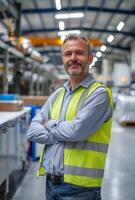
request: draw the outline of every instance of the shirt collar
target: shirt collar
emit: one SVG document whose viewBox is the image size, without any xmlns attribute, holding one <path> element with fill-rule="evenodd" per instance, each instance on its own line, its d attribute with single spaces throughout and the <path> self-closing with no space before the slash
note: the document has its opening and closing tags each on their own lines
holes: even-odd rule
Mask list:
<svg viewBox="0 0 135 200">
<path fill-rule="evenodd" d="M 92 81 L 95 80 L 92 74 L 90 73 L 83 81 L 78 84 L 78 86 L 73 90 L 75 90 L 81 86 L 85 88 L 88 88 Z M 69 80 L 64 83 L 64 87 L 69 91 L 71 91 L 70 88 L 70 80 Z"/>
</svg>

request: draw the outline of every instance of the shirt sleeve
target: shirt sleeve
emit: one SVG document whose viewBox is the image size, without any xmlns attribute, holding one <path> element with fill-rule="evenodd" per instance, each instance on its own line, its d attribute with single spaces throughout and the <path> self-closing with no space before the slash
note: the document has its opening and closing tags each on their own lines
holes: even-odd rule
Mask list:
<svg viewBox="0 0 135 200">
<path fill-rule="evenodd" d="M 50 103 L 52 99 L 53 95 L 51 95 L 48 99 L 44 106 L 42 108 L 40 112 L 33 118 L 31 123 L 27 132 L 27 139 L 30 141 L 32 141 L 43 144 L 47 144 L 50 145 L 58 142 L 58 140 L 52 136 L 50 130 L 44 127 L 43 125 L 46 120 L 49 120 L 49 115 Z"/>
<path fill-rule="evenodd" d="M 54 120 L 50 120 L 47 124 L 45 128 L 51 132 L 51 136 L 60 141 L 78 141 L 85 140 L 91 135 L 106 121 L 112 116 L 112 111 L 109 98 L 107 91 L 103 88 L 100 87 L 95 90 L 90 96 L 85 103 L 83 107 L 78 113 L 76 117 L 71 121 Z"/>
</svg>

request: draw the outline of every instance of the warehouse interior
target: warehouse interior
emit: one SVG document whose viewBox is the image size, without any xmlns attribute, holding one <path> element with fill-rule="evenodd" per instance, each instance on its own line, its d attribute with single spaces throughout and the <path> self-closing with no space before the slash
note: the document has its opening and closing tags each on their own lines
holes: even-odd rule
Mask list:
<svg viewBox="0 0 135 200">
<path fill-rule="evenodd" d="M 135 166 L 134 152 L 135 136 L 135 37 L 135 0 L 77 0 L 79 1 L 68 0 L 0 0 L 0 200 L 13 200 L 44 199 L 44 193 L 45 184 L 44 177 L 36 181 L 36 176 L 37 162 L 42 146 L 34 143 L 29 143 L 26 138 L 27 130 L 31 120 L 40 110 L 49 96 L 66 81 L 68 77 L 64 69 L 61 56 L 61 46 L 65 36 L 71 33 L 80 34 L 88 38 L 91 46 L 94 58 L 92 63 L 89 67 L 89 71 L 94 75 L 95 79 L 111 88 L 114 102 L 114 110 L 112 131 L 112 135 L 108 153 L 102 191 L 102 200 L 134 200 L 135 196 L 134 192 L 135 178 L 134 166 Z M 11 108 L 12 101 L 17 101 L 17 107 Z"/>
</svg>

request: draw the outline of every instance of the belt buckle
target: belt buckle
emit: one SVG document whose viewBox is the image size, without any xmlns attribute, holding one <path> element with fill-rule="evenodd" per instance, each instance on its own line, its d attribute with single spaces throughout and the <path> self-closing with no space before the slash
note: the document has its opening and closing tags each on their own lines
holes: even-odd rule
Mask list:
<svg viewBox="0 0 135 200">
<path fill-rule="evenodd" d="M 50 179 L 52 183 L 53 184 L 58 185 L 62 183 L 61 177 L 60 177 L 53 175 L 49 175 Z"/>
</svg>

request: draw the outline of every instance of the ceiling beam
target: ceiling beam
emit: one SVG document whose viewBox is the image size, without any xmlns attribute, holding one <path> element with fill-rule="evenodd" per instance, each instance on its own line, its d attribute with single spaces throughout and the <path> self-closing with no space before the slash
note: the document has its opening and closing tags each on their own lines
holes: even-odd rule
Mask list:
<svg viewBox="0 0 135 200">
<path fill-rule="evenodd" d="M 99 7 L 89 7 L 91 6 L 87 7 L 83 6 L 84 7 L 71 7 L 70 11 L 73 11 L 71 12 L 76 11 L 74 12 L 79 11 L 79 12 L 81 11 L 96 12 L 110 13 L 117 14 L 131 15 L 135 15 L 135 10 L 120 9 L 110 8 L 102 8 L 102 9 Z M 42 8 L 38 9 L 23 9 L 22 12 L 24 14 L 34 14 L 41 13 L 39 14 L 52 13 L 57 13 L 59 12 L 55 9 L 57 8 Z M 64 12 L 68 12 L 69 11 L 69 7 L 63 7 L 60 11 L 60 13 Z"/>
<path fill-rule="evenodd" d="M 111 13 L 107 21 L 103 27 L 103 29 L 105 29 L 110 25 L 112 21 L 115 16 L 113 13 Z M 119 9 L 122 4 L 124 0 L 119 0 L 116 5 L 115 9 Z M 102 38 L 102 33 L 100 33 L 99 36 L 99 38 Z M 127 15 L 126 14 L 126 16 L 127 16 Z"/>
<path fill-rule="evenodd" d="M 107 45 L 105 46 L 110 47 L 116 49 L 122 50 L 125 51 L 130 52 L 130 48 L 125 46 L 117 45 L 113 45 L 106 43 L 106 44 L 103 45 Z"/>
<path fill-rule="evenodd" d="M 64 30 L 65 31 L 77 30 L 84 31 L 90 31 L 104 33 L 117 34 L 121 34 L 126 36 L 135 37 L 135 32 L 127 32 L 114 30 L 106 29 L 91 28 L 79 27 L 73 28 L 75 27 L 71 27 Z M 55 32 L 57 31 L 58 33 L 59 29 L 57 28 L 49 28 L 47 29 L 36 29 L 22 30 L 22 35 L 24 35 L 40 32 Z"/>
<path fill-rule="evenodd" d="M 45 23 L 44 22 L 43 17 L 40 13 L 39 15 L 40 21 L 42 25 L 42 27 L 45 27 Z M 38 5 L 36 0 L 32 0 L 34 5 L 36 9 L 38 9 Z"/>
<path fill-rule="evenodd" d="M 33 46 L 37 47 L 44 46 L 61 46 L 62 44 L 62 40 L 59 38 L 54 38 L 38 37 L 28 37 L 28 38 L 31 42 Z M 90 44 L 95 47 L 100 47 L 103 43 L 102 40 L 101 40 L 97 38 L 90 38 L 92 39 L 88 39 Z M 108 43 L 103 44 L 108 47 L 115 48 L 125 51 L 130 51 L 130 48 L 125 46 L 117 45 L 113 45 Z"/>
<path fill-rule="evenodd" d="M 31 37 L 26 37 L 29 39 L 33 46 L 43 46 L 41 45 L 46 46 L 50 46 L 48 45 L 54 46 L 58 46 L 62 45 L 63 42 L 62 41 L 60 37 L 54 38 L 39 37 L 35 37 L 29 36 Z M 103 43 L 100 39 L 96 38 L 92 38 L 90 39 L 89 40 L 90 44 L 92 44 L 94 46 L 101 46 Z"/>
<path fill-rule="evenodd" d="M 0 10 L 5 11 L 3 12 L 7 12 L 5 13 L 10 15 L 8 16 L 11 16 L 16 19 L 20 18 L 19 17 L 19 12 L 16 6 L 18 4 L 14 4 L 8 1 L 4 0 L 0 0 Z M 2 16 L 1 17 L 2 19 Z"/>
<path fill-rule="evenodd" d="M 42 54 L 61 54 L 61 50 L 59 49 L 52 49 L 48 50 L 45 49 L 41 50 L 37 50 Z M 130 48 L 122 46 L 116 45 L 112 45 L 106 44 L 107 47 L 116 48 L 114 49 L 125 50 L 123 51 L 127 52 L 125 51 L 130 52 Z M 92 52 L 94 53 L 98 51 L 93 49 Z M 103 54 L 109 53 L 107 52 L 103 52 Z"/>
</svg>

